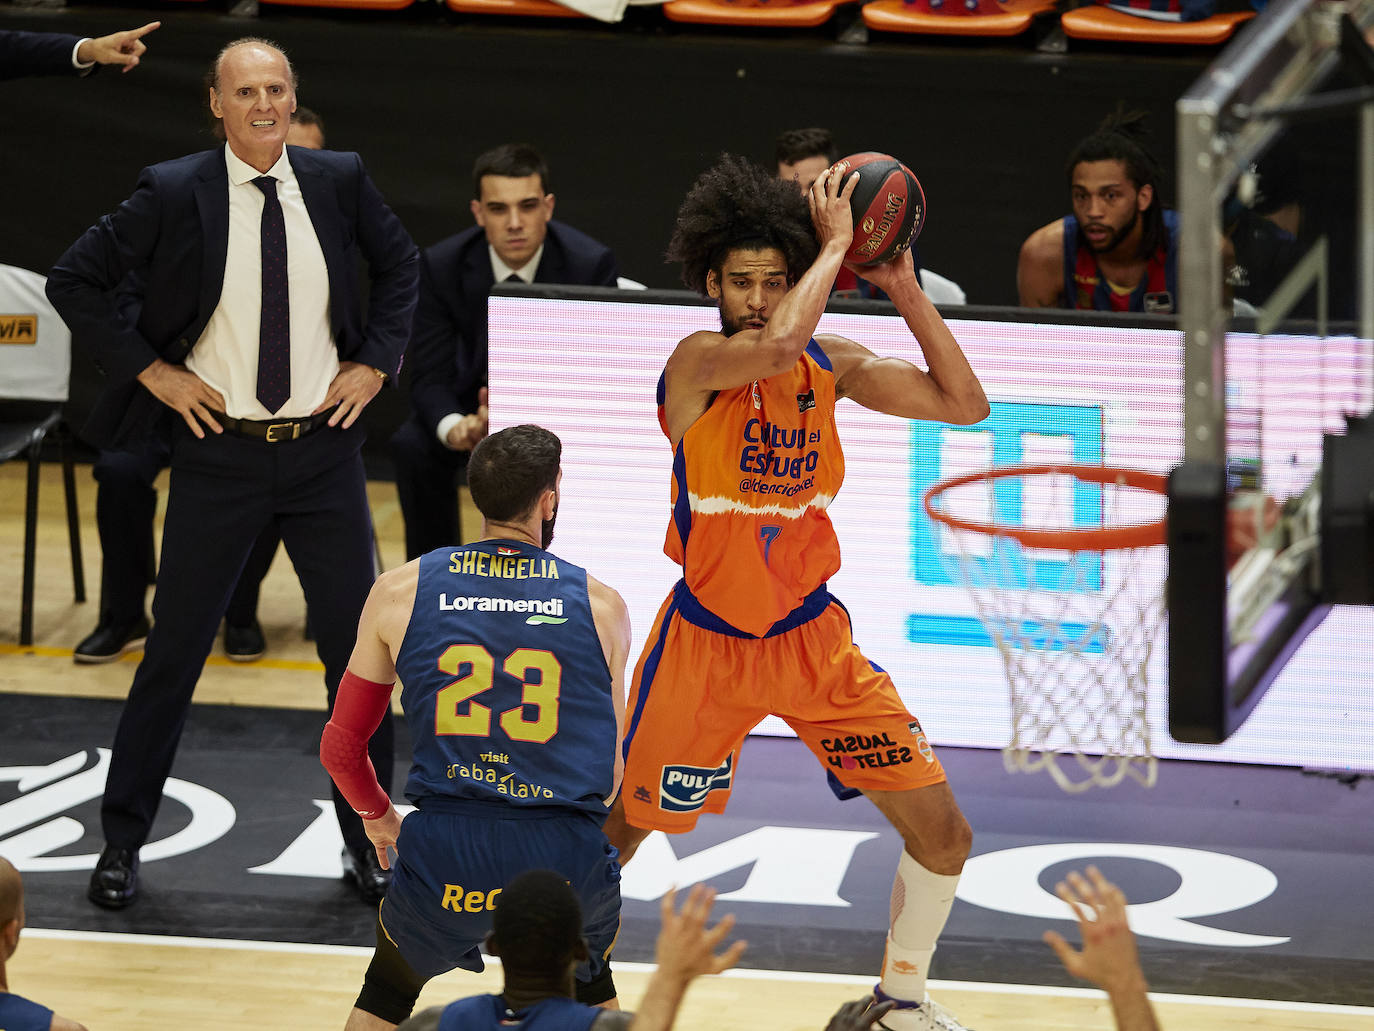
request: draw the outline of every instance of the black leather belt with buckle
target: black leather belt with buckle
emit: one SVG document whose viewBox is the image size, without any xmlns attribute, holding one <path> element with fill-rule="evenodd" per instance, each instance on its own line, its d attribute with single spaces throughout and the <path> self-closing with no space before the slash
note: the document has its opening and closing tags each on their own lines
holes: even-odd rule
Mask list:
<svg viewBox="0 0 1374 1031">
<path fill-rule="evenodd" d="M 284 443 L 304 437 L 326 424 L 333 411 L 332 409 L 306 418 L 273 420 L 248 420 L 236 419 L 214 412 L 216 419 L 226 432 L 239 436 L 271 443 Z"/>
</svg>

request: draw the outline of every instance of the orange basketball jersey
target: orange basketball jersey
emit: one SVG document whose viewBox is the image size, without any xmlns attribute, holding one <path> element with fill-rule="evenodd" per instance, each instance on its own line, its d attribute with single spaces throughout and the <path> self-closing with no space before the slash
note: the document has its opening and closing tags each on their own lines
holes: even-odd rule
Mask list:
<svg viewBox="0 0 1374 1031">
<path fill-rule="evenodd" d="M 687 430 L 675 452 L 672 481 L 672 517 L 666 534 L 665 553 L 684 568 L 685 583 L 702 605 L 740 631 L 761 637 L 840 568 L 839 544 L 826 511 L 843 482 L 844 458 L 834 421 L 835 387 L 832 365 L 814 338 L 789 371 L 718 393 L 706 411 Z M 664 427 L 665 384 L 661 377 L 658 392 L 660 424 Z"/>
</svg>

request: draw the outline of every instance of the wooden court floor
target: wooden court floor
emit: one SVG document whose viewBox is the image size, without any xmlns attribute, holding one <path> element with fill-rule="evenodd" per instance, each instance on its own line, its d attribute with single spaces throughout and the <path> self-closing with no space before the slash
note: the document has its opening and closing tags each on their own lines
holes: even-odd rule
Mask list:
<svg viewBox="0 0 1374 1031">
<path fill-rule="evenodd" d="M 222 1031 L 342 1028 L 370 954 L 367 949 L 49 931 L 31 927 L 8 967 L 11 990 L 41 1001 L 96 1031 L 169 1031 L 211 1024 Z M 76 666 L 70 650 L 94 626 L 98 609 L 100 553 L 94 525 L 94 486 L 88 466 L 77 470 L 89 599 L 85 606 L 73 604 L 59 468 L 45 465 L 42 479 L 34 647 L 17 645 L 25 467 L 13 462 L 0 466 L 0 692 L 122 698 L 132 677 L 137 654 L 104 666 Z M 280 553 L 264 583 L 259 615 L 269 642 L 269 656 L 252 665 L 231 664 L 218 653 L 212 657 L 196 691 L 199 702 L 324 710 L 317 659 L 302 633 L 304 604 L 286 558 Z M 745 969 L 698 982 L 689 993 L 677 1026 L 688 1031 L 821 1030 L 840 1003 L 864 995 L 869 979 L 809 972 L 786 974 Z M 1112 1028 L 1111 1010 L 1098 990 L 936 983 L 932 989 L 970 1028 L 1053 1031 Z M 1374 1009 L 1162 996 L 1155 998 L 1163 1027 L 1175 1031 L 1238 1031 L 1242 1028 L 1302 1031 L 1374 1031 Z M 375 482 L 368 488 L 384 563 L 395 566 L 403 560 L 402 527 L 393 485 Z M 421 1006 L 499 987 L 499 967 L 480 977 L 464 973 L 448 974 L 427 986 Z M 635 964 L 617 966 L 621 997 L 630 1006 L 641 996 L 648 975 Z M 465 529 L 479 525 L 467 510 Z"/>
</svg>

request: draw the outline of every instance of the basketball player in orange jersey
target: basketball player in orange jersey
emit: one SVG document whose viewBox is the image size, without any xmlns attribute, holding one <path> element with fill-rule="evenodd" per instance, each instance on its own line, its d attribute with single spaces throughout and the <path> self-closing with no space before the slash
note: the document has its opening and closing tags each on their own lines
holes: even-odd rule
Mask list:
<svg viewBox="0 0 1374 1031">
<path fill-rule="evenodd" d="M 970 831 L 920 725 L 902 703 L 890 678 L 854 647 L 847 610 L 827 592 L 826 580 L 840 568 L 839 544 L 825 510 L 842 485 L 844 463 L 833 410 L 841 398 L 902 418 L 973 424 L 989 414 L 984 392 L 954 338 L 916 281 L 909 254 L 862 273 L 888 294 L 913 334 L 929 370 L 897 357 L 880 357 L 848 338 L 813 335 L 853 235 L 849 200 L 855 182 L 823 172 L 807 194 L 740 159 L 727 156 L 700 177 L 680 209 L 668 257 L 682 262 L 684 282 L 719 303 L 722 330 L 697 332 L 681 341 L 667 363 L 658 388 L 660 423 L 675 452 L 666 552 L 685 572 L 661 608 L 635 672 L 625 741 L 626 765 L 622 794 L 604 828 L 626 862 L 649 831 L 688 832 L 702 812 L 724 811 L 744 736 L 768 713 L 781 717 L 826 765 L 838 794 L 866 794 L 902 836 L 884 965 L 874 999 L 899 1001 L 879 1027 L 958 1029 L 960 1025 L 924 993 L 928 967 L 971 842 Z"/>
</svg>

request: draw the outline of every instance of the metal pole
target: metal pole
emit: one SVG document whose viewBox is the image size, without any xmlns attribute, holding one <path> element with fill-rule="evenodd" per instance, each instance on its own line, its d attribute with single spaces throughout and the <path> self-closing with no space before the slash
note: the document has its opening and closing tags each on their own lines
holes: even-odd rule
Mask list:
<svg viewBox="0 0 1374 1031">
<path fill-rule="evenodd" d="M 1180 193 L 1179 265 L 1180 325 L 1184 333 L 1184 460 L 1222 464 L 1225 460 L 1226 403 L 1224 389 L 1226 311 L 1224 307 L 1219 200 L 1216 195 L 1218 175 L 1214 145 L 1217 108 L 1205 103 L 1178 106 L 1177 131 L 1179 150 L 1178 180 Z"/>
<path fill-rule="evenodd" d="M 1360 177 L 1359 192 L 1359 311 L 1361 337 L 1374 340 L 1374 102 L 1361 107 L 1359 141 L 1360 153 L 1358 167 Z"/>
</svg>

